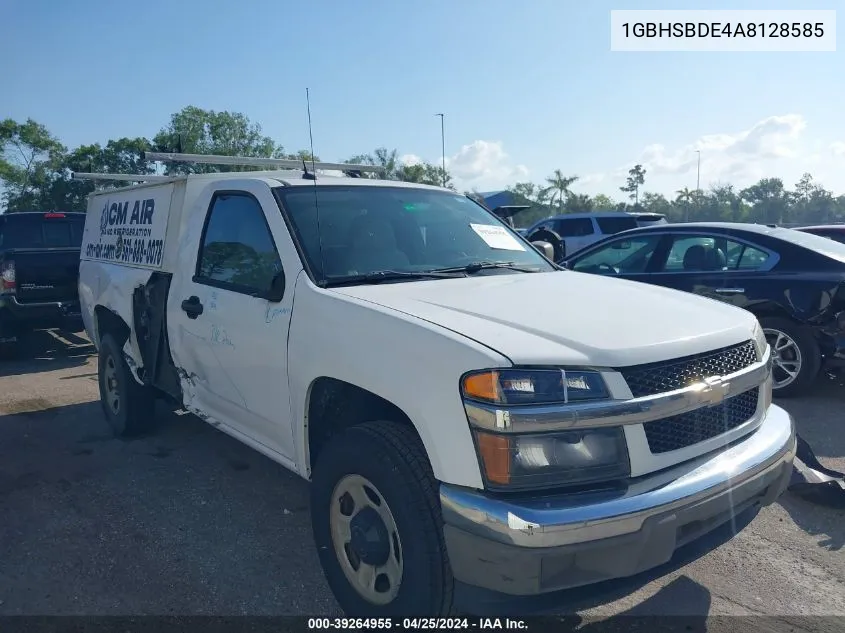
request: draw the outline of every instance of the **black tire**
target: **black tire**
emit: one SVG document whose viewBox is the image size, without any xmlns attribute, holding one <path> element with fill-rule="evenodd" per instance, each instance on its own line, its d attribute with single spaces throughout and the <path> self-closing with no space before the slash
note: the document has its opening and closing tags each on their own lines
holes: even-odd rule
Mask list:
<svg viewBox="0 0 845 633">
<path fill-rule="evenodd" d="M 98 377 L 101 404 L 105 417 L 116 437 L 130 437 L 139 435 L 151 429 L 154 422 L 155 398 L 150 389 L 138 384 L 128 368 L 121 349 L 112 335 L 106 334 L 100 339 L 98 366 Z"/>
<path fill-rule="evenodd" d="M 437 484 L 422 444 L 415 432 L 407 426 L 391 422 L 375 421 L 352 427 L 331 439 L 319 454 L 312 479 L 311 498 L 312 529 L 322 568 L 329 585 L 344 612 L 350 617 L 387 617 L 448 615 L 453 613 L 454 582 L 443 536 L 443 524 Z M 398 593 L 386 604 L 379 605 L 365 598 L 348 580 L 336 551 L 332 535 L 331 515 L 335 488 L 347 475 L 357 475 L 368 480 L 381 496 L 394 520 L 402 562 L 401 580 L 398 584 Z M 392 554 L 397 546 L 395 541 L 387 539 L 394 547 L 387 550 Z M 357 508 L 349 514 L 355 518 L 359 512 Z M 377 574 L 379 581 L 388 578 Z"/>
<path fill-rule="evenodd" d="M 543 228 L 535 232 L 528 238 L 530 242 L 539 241 L 545 241 L 551 244 L 554 250 L 554 263 L 559 263 L 565 256 L 562 238 L 552 230 Z"/>
<path fill-rule="evenodd" d="M 791 397 L 803 395 L 812 387 L 820 371 L 821 365 L 821 352 L 818 344 L 810 331 L 801 325 L 787 319 L 778 317 L 764 317 L 759 320 L 761 325 L 766 332 L 768 341 L 773 345 L 772 339 L 778 332 L 783 334 L 794 342 L 800 355 L 800 364 L 797 376 L 790 382 L 779 388 L 775 388 L 773 383 L 773 396 L 778 397 Z M 773 381 L 778 380 L 784 375 L 775 362 L 773 366 Z M 776 352 L 773 346 L 772 353 L 776 358 Z M 789 359 L 795 358 L 795 354 L 791 354 Z"/>
</svg>

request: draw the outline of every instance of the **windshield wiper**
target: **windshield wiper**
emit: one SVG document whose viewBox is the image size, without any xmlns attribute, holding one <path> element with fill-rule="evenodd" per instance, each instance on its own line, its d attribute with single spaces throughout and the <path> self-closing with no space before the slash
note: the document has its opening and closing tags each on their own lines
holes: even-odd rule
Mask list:
<svg viewBox="0 0 845 633">
<path fill-rule="evenodd" d="M 364 274 L 332 277 L 325 279 L 321 285 L 326 286 L 334 286 L 352 284 L 375 284 L 387 281 L 404 280 L 442 278 L 456 278 L 465 276 L 465 271 L 462 269 L 454 270 L 416 271 L 405 271 L 383 270 Z"/>
<path fill-rule="evenodd" d="M 430 271 L 432 273 L 452 273 L 463 272 L 469 275 L 475 274 L 482 270 L 493 269 L 507 269 L 516 271 L 529 273 L 540 272 L 540 270 L 533 268 L 527 268 L 515 262 L 496 262 L 480 261 L 461 266 L 435 269 Z"/>
</svg>

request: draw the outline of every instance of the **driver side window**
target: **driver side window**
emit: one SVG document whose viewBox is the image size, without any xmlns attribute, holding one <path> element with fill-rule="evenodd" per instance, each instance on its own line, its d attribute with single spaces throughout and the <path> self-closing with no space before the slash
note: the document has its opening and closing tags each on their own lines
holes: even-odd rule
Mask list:
<svg viewBox="0 0 845 633">
<path fill-rule="evenodd" d="M 621 240 L 616 240 L 588 254 L 573 264 L 572 270 L 579 272 L 606 274 L 641 273 L 645 271 L 661 239 L 659 235 L 633 237 Z"/>
<path fill-rule="evenodd" d="M 206 221 L 195 277 L 195 282 L 246 294 L 262 293 L 270 288 L 275 275 L 282 270 L 281 261 L 262 208 L 257 200 L 248 193 L 215 193 Z"/>
</svg>

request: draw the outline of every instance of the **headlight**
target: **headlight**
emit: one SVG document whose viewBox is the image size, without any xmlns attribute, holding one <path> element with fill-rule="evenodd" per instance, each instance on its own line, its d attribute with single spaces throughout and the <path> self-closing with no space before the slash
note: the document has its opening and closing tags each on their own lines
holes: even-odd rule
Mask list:
<svg viewBox="0 0 845 633">
<path fill-rule="evenodd" d="M 483 472 L 488 488 L 514 490 L 544 488 L 622 479 L 629 476 L 630 468 L 624 434 L 621 428 L 615 427 L 542 434 L 511 435 L 498 435 L 476 430 L 475 436 Z"/>
<path fill-rule="evenodd" d="M 539 404 L 566 403 L 609 398 L 609 393 L 599 372 L 592 371 L 549 369 L 504 369 L 499 370 L 475 372 L 465 375 L 462 381 L 463 396 L 470 399 L 489 403 L 513 405 L 518 404 Z"/>
<path fill-rule="evenodd" d="M 757 352 L 758 360 L 762 359 L 768 344 L 762 327 L 758 320 L 755 324 L 753 334 L 754 344 Z"/>
<path fill-rule="evenodd" d="M 473 372 L 465 375 L 461 382 L 461 391 L 472 428 L 482 472 L 487 488 L 503 490 L 539 489 L 622 479 L 631 475 L 624 430 L 620 427 L 585 428 L 526 433 L 510 422 L 512 413 L 520 409 L 522 413 L 531 412 L 531 405 L 548 408 L 563 408 L 594 407 L 597 401 L 610 399 L 610 393 L 600 373 L 592 370 L 532 369 L 513 368 Z"/>
</svg>

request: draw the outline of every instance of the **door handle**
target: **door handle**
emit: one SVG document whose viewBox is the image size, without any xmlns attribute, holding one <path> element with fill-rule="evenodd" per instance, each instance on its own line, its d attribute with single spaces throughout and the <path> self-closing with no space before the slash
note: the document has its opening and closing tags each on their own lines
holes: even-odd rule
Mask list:
<svg viewBox="0 0 845 633">
<path fill-rule="evenodd" d="M 197 296 L 191 296 L 191 297 L 182 301 L 181 306 L 182 310 L 186 312 L 188 318 L 195 319 L 204 312 L 204 308 Z"/>
<path fill-rule="evenodd" d="M 714 291 L 721 294 L 740 294 L 745 292 L 745 288 L 718 288 Z"/>
</svg>

